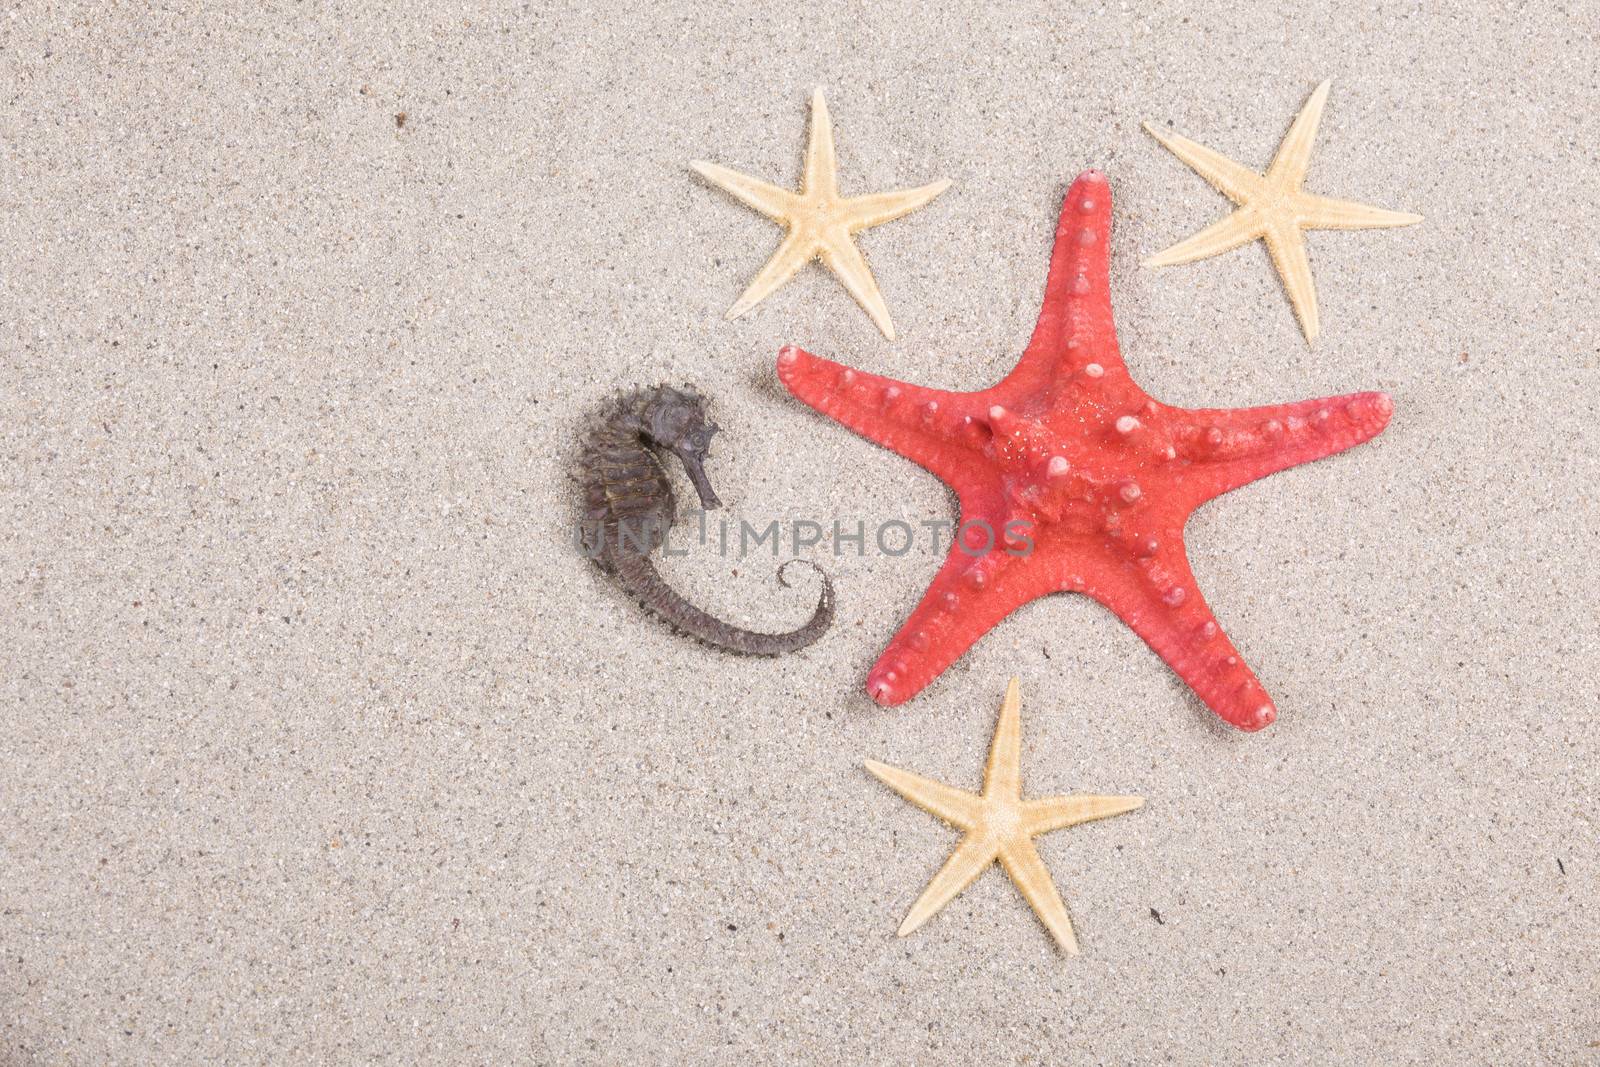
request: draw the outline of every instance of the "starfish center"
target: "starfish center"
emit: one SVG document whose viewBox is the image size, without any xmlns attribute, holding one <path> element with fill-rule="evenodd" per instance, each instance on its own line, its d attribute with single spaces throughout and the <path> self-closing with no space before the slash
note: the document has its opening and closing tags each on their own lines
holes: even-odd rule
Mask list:
<svg viewBox="0 0 1600 1067">
<path fill-rule="evenodd" d="M 833 198 L 820 196 L 808 201 L 801 211 L 804 218 L 814 227 L 819 230 L 825 230 L 842 224 L 846 221 L 842 202 Z"/>
<path fill-rule="evenodd" d="M 980 830 L 990 839 L 998 843 L 1013 839 L 1020 834 L 1022 827 L 1022 813 L 1019 805 L 1009 801 L 997 801 L 992 799 L 986 804 L 981 817 Z"/>
<path fill-rule="evenodd" d="M 1027 521 L 1077 534 L 1122 533 L 1128 524 L 1125 515 L 1145 501 L 1151 465 L 1176 458 L 1163 433 L 1132 414 L 1125 413 L 1094 421 L 1056 411 L 1041 417 L 1020 417 L 997 405 L 988 412 L 991 437 L 985 450 L 998 466 L 1008 499 Z"/>
</svg>

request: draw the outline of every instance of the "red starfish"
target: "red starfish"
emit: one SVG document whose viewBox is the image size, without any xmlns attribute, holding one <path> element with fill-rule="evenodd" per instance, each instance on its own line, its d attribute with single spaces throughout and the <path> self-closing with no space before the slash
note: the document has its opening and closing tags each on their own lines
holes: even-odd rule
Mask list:
<svg viewBox="0 0 1600 1067">
<path fill-rule="evenodd" d="M 1086 593 L 1113 611 L 1149 644 L 1219 717 L 1244 730 L 1260 729 L 1276 719 L 1275 707 L 1209 611 L 1187 563 L 1182 534 L 1187 519 L 1200 504 L 1263 476 L 1344 450 L 1381 432 L 1393 413 L 1387 394 L 1369 393 L 1248 409 L 1192 410 L 1167 406 L 1149 397 L 1132 381 L 1116 344 L 1109 290 L 1110 188 L 1103 174 L 1088 170 L 1074 182 L 1062 207 L 1042 308 L 1032 339 L 1016 367 L 996 386 L 970 393 L 934 390 L 856 371 L 788 345 L 778 354 L 778 376 L 794 395 L 847 427 L 924 466 L 951 486 L 959 496 L 961 523 L 948 557 L 924 596 L 867 676 L 867 692 L 882 705 L 909 700 L 1006 615 L 1033 599 L 1062 590 Z"/>
</svg>

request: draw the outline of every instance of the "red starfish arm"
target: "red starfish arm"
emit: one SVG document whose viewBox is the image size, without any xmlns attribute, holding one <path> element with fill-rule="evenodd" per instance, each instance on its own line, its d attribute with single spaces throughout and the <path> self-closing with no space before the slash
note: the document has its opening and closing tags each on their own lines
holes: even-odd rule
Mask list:
<svg viewBox="0 0 1600 1067">
<path fill-rule="evenodd" d="M 1152 648 L 1216 715 L 1234 726 L 1251 732 L 1273 723 L 1277 713 L 1265 690 L 1221 628 L 1198 587 L 1188 563 L 1179 528 L 1156 540 L 1160 546 L 1151 556 L 1109 558 L 1093 569 L 1083 591 L 1114 612 Z"/>
<path fill-rule="evenodd" d="M 1085 171 L 1074 181 L 1063 201 L 1039 316 L 1031 340 L 1015 368 L 993 391 L 996 397 L 1013 399 L 1046 389 L 1058 378 L 1081 372 L 1091 364 L 1120 378 L 1127 374 L 1117 347 L 1109 290 L 1109 248 L 1111 232 L 1111 195 L 1108 181 L 1096 170 Z"/>
<path fill-rule="evenodd" d="M 1368 392 L 1280 405 L 1243 409 L 1182 411 L 1172 437 L 1178 454 L 1190 462 L 1181 480 L 1187 499 L 1194 506 L 1264 476 L 1351 448 L 1379 434 L 1387 425 L 1394 409 L 1391 398 L 1383 392 Z"/>
<path fill-rule="evenodd" d="M 887 645 L 867 677 L 867 691 L 880 705 L 895 706 L 916 695 L 991 628 L 1022 604 L 1060 588 L 1057 584 L 1041 587 L 1042 573 L 1029 566 L 1032 554 L 1024 540 L 1007 539 L 1007 524 L 1021 517 L 1009 511 L 999 487 L 973 488 L 962 493 L 961 517 L 948 556 L 917 606 Z M 1025 538 L 1030 529 L 1016 526 Z"/>
<path fill-rule="evenodd" d="M 785 346 L 778 355 L 777 372 L 782 383 L 799 399 L 853 431 L 917 463 L 959 490 L 970 481 L 973 445 L 980 446 L 988 436 L 987 424 L 974 417 L 986 407 L 972 395 L 917 386 L 858 371 L 813 355 L 795 346 Z"/>
</svg>

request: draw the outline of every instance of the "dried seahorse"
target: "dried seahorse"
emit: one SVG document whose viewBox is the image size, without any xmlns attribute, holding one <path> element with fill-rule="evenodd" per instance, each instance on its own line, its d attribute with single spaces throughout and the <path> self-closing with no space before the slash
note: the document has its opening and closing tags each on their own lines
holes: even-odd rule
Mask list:
<svg viewBox="0 0 1600 1067">
<path fill-rule="evenodd" d="M 582 541 L 585 553 L 643 606 L 675 628 L 710 645 L 736 653 L 772 656 L 794 651 L 812 644 L 828 629 L 834 614 L 834 591 L 829 578 L 818 569 L 823 589 L 813 614 L 805 624 L 789 632 L 773 634 L 745 630 L 717 618 L 691 604 L 667 584 L 657 570 L 649 554 L 662 545 L 676 514 L 675 498 L 665 471 L 652 448 L 665 449 L 678 457 L 707 511 L 721 506 L 703 468 L 709 444 L 718 427 L 706 421 L 702 398 L 693 392 L 662 386 L 621 394 L 606 407 L 585 440 L 579 465 L 579 478 L 584 490 Z M 792 559 L 778 569 L 779 583 L 788 586 L 784 573 Z"/>
</svg>

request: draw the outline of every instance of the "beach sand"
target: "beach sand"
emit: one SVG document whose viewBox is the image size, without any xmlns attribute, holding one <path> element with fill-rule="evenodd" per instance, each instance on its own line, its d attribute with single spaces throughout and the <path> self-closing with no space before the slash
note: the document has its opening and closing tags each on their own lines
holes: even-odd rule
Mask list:
<svg viewBox="0 0 1600 1067">
<path fill-rule="evenodd" d="M 1600 382 L 1594 287 L 1600 268 L 1600 15 L 1590 6 L 1317 5 L 1288 18 L 1274 5 L 746 5 L 735 14 L 675 0 L 599 13 L 522 7 L 164 11 L 18 3 L 0 24 L 0 1063 L 1592 1063 L 1600 1052 L 1600 815 L 1596 815 Z M 1011 368 L 1034 323 L 1061 195 L 1090 166 L 1114 187 L 1113 298 L 1126 362 L 1150 394 L 1182 406 L 1246 406 L 1378 388 L 1395 397 L 1393 425 L 1368 445 L 1258 482 L 1202 508 L 1187 532 L 1192 565 L 1213 609 L 1279 705 L 1277 725 L 1251 736 L 1223 727 L 1134 633 L 1085 597 L 1036 601 L 996 628 L 909 705 L 876 708 L 863 677 L 939 564 L 925 540 L 905 556 L 810 551 L 838 584 L 838 622 L 808 651 L 777 660 L 731 658 L 668 632 L 607 583 L 573 548 L 575 443 L 597 405 L 620 386 L 692 381 L 722 424 L 709 471 L 733 522 L 950 519 L 954 497 L 932 476 L 819 416 L 780 389 L 772 367 L 782 343 L 922 385 L 979 389 Z M 998 867 L 907 940 L 894 931 L 957 836 L 867 776 L 867 757 L 976 789 L 1005 681 L 1022 679 L 1025 790 L 1142 794 L 1142 811 L 1039 839 L 1084 949 L 1064 958 Z M 1426 217 L 1411 229 L 1310 235 L 1324 334 L 1308 348 L 1260 244 L 1183 268 L 1145 269 L 1140 260 L 1223 216 L 1228 203 L 1138 127 L 1151 119 L 1259 168 L 1320 79 L 1334 80 L 1306 187 Z M 900 333 L 888 343 L 832 276 L 812 266 L 742 320 L 722 321 L 780 231 L 687 171 L 702 158 L 793 188 L 814 87 L 828 93 L 846 194 L 954 181 L 932 206 L 859 237 Z M 661 566 L 688 597 L 745 626 L 778 629 L 805 617 L 816 579 L 780 588 L 774 559 L 697 546 Z"/>
</svg>

